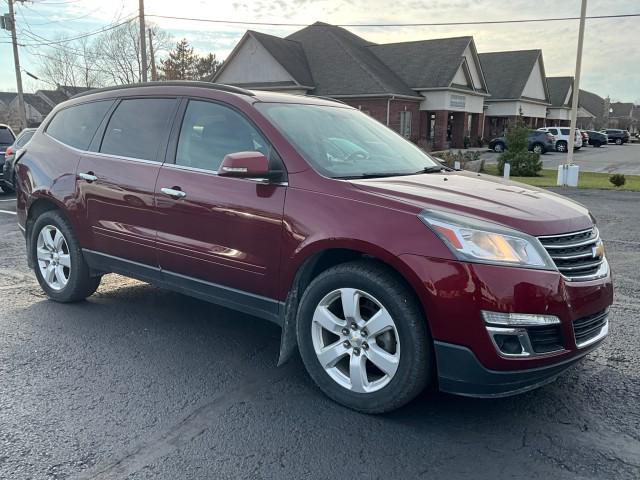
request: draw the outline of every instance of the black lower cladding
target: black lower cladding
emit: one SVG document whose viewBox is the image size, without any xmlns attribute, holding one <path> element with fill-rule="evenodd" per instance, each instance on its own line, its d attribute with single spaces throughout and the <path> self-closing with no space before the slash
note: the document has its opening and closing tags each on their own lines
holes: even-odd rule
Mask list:
<svg viewBox="0 0 640 480">
<path fill-rule="evenodd" d="M 549 366 L 524 370 L 506 371 L 497 371 L 486 369 L 479 361 L 471 350 L 463 346 L 436 341 L 434 343 L 438 373 L 439 387 L 441 391 L 454 394 L 476 397 L 502 397 L 518 394 L 534 389 L 552 381 L 568 368 L 580 360 L 590 351 L 599 344 L 594 344 L 593 348 L 582 351 L 569 359 Z"/>
</svg>

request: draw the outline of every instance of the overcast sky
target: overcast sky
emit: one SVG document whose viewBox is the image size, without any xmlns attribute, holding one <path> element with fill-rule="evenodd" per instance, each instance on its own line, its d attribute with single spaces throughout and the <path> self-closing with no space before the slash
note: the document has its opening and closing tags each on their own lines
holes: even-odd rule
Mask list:
<svg viewBox="0 0 640 480">
<path fill-rule="evenodd" d="M 308 24 L 317 21 L 342 24 L 474 21 L 579 16 L 580 0 L 536 0 L 436 0 L 430 1 L 408 0 L 233 0 L 145 0 L 146 14 L 151 14 L 242 21 L 279 22 Z M 468 35 L 472 35 L 480 52 L 542 48 L 547 76 L 574 75 L 578 21 L 517 24 L 426 27 L 348 27 L 351 31 L 371 41 L 380 43 Z M 615 100 L 640 102 L 640 16 L 631 18 L 588 20 L 586 28 L 581 88 Z M 27 24 L 32 32 L 47 39 L 57 39 L 61 35 L 73 36 L 95 30 L 135 14 L 137 10 L 137 0 L 34 0 L 23 5 L 16 4 L 19 40 L 34 43 L 20 34 Z M 149 18 L 178 39 L 186 37 L 199 52 L 214 52 L 220 58 L 225 58 L 248 27 L 242 26 Z M 0 91 L 15 91 L 15 78 L 8 32 L 0 32 Z M 636 1 L 604 0 L 589 0 L 588 15 L 640 13 L 640 3 Z M 23 68 L 38 75 L 38 57 L 29 53 L 34 51 L 46 54 L 48 47 L 29 47 L 20 50 Z M 280 27 L 254 26 L 248 28 L 284 37 L 300 27 Z M 48 86 L 23 75 L 26 90 L 31 91 Z M 6 2 L 0 0 L 0 14 L 7 11 Z"/>
</svg>

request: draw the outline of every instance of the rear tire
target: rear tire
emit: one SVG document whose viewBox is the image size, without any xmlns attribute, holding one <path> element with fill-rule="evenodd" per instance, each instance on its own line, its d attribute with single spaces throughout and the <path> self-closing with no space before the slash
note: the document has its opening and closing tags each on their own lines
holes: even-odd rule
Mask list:
<svg viewBox="0 0 640 480">
<path fill-rule="evenodd" d="M 556 151 L 563 153 L 567 151 L 567 143 L 564 141 L 558 141 L 556 144 Z"/>
<path fill-rule="evenodd" d="M 622 145 L 623 142 L 621 138 L 616 138 L 615 140 L 615 144 L 618 145 Z"/>
<path fill-rule="evenodd" d="M 493 148 L 493 151 L 497 153 L 501 153 L 505 150 L 505 146 L 503 143 L 499 142 L 495 144 Z"/>
<path fill-rule="evenodd" d="M 594 147 L 596 148 L 600 148 L 602 144 L 602 143 L 598 141 L 594 141 L 593 144 Z"/>
<path fill-rule="evenodd" d="M 539 143 L 537 143 L 532 146 L 532 150 L 533 152 L 538 154 L 542 154 L 546 153 L 546 151 L 543 145 Z"/>
<path fill-rule="evenodd" d="M 399 408 L 417 396 L 430 381 L 433 366 L 432 341 L 424 318 L 415 296 L 394 272 L 374 261 L 362 260 L 338 265 L 325 271 L 312 281 L 302 296 L 297 319 L 297 338 L 302 359 L 309 374 L 320 389 L 333 400 L 349 408 L 366 413 L 382 413 Z"/>
<path fill-rule="evenodd" d="M 75 302 L 85 299 L 96 291 L 102 278 L 98 276 L 92 276 L 83 256 L 80 245 L 69 222 L 59 212 L 52 210 L 43 212 L 36 220 L 30 232 L 30 250 L 33 260 L 36 277 L 41 287 L 51 300 L 64 303 Z"/>
</svg>

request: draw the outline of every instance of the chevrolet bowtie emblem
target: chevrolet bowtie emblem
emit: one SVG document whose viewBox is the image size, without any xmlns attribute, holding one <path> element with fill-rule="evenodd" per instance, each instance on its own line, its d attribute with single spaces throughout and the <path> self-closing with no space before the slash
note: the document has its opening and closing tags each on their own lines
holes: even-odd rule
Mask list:
<svg viewBox="0 0 640 480">
<path fill-rule="evenodd" d="M 602 242 L 601 242 L 592 248 L 592 254 L 594 258 L 603 258 L 604 256 L 604 246 Z"/>
</svg>

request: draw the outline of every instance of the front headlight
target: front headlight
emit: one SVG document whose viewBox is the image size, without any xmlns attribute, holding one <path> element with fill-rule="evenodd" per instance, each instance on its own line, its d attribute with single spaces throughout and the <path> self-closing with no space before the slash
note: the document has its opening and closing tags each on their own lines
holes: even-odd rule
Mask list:
<svg viewBox="0 0 640 480">
<path fill-rule="evenodd" d="M 496 224 L 460 215 L 425 210 L 419 214 L 419 218 L 440 237 L 451 250 L 457 258 L 463 261 L 516 266 L 541 269 L 556 270 L 555 265 L 544 248 L 536 238 L 519 231 Z"/>
</svg>

